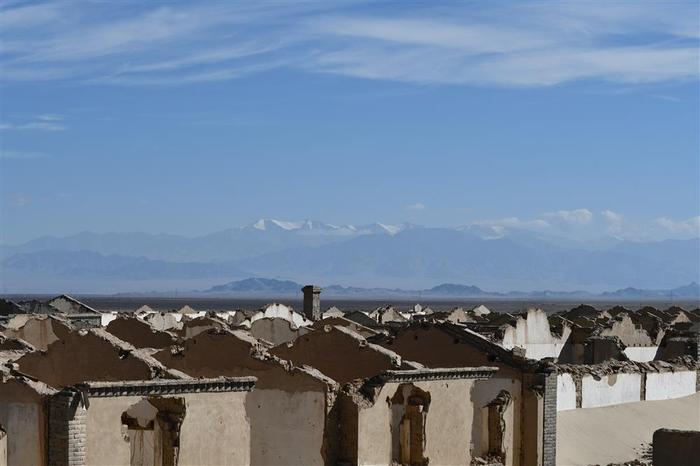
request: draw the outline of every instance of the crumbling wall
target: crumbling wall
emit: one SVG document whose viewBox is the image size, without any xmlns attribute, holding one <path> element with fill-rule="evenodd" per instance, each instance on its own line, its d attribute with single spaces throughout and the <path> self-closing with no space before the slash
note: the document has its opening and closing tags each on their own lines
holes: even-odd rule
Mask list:
<svg viewBox="0 0 700 466">
<path fill-rule="evenodd" d="M 21 339 L 29 343 L 36 348 L 42 350 L 46 350 L 50 344 L 58 340 L 64 336 L 70 331 L 67 323 L 64 323 L 46 315 L 36 315 L 24 314 L 13 317 L 7 324 L 4 334 L 9 337 Z"/>
<path fill-rule="evenodd" d="M 401 358 L 396 354 L 378 345 L 369 344 L 362 336 L 343 327 L 324 327 L 300 337 L 292 343 L 280 345 L 270 350 L 272 354 L 291 361 L 297 364 L 304 364 L 314 367 L 324 374 L 338 382 L 346 382 L 356 379 L 372 377 L 385 370 L 398 369 L 401 365 Z"/>
<path fill-rule="evenodd" d="M 516 466 L 520 465 L 522 406 L 522 385 L 520 380 L 499 378 L 484 379 L 475 382 L 470 392 L 470 399 L 473 409 L 471 420 L 470 438 L 471 450 L 470 454 L 476 457 L 485 455 L 489 452 L 488 435 L 488 405 L 503 391 L 509 393 L 511 399 L 509 404 L 502 416 L 505 427 L 503 442 L 503 450 L 505 458 L 505 466 Z"/>
<path fill-rule="evenodd" d="M 505 328 L 501 345 L 508 349 L 519 347 L 526 349 L 525 357 L 537 360 L 548 357 L 557 358 L 561 352 L 571 332 L 571 328 L 567 326 L 563 326 L 562 335 L 556 335 L 552 333 L 547 315 L 542 309 L 529 309 L 526 316 L 517 318 L 515 327 L 509 325 Z"/>
<path fill-rule="evenodd" d="M 299 369 L 264 354 L 263 349 L 253 338 L 240 332 L 224 331 L 208 331 L 184 342 L 184 346 L 165 349 L 153 356 L 167 366 L 177 369 L 193 377 L 244 376 L 255 376 L 258 380 L 255 390 L 245 400 L 245 411 L 250 424 L 251 464 L 288 465 L 291 458 L 298 458 L 300 464 L 323 464 L 322 448 L 324 438 L 328 393 L 329 388 L 324 380 Z"/>
<path fill-rule="evenodd" d="M 639 362 L 648 362 L 654 360 L 658 350 L 658 346 L 628 346 L 623 351 L 629 360 Z"/>
<path fill-rule="evenodd" d="M 645 394 L 646 400 L 662 400 L 682 397 L 690 395 L 696 392 L 697 375 L 697 371 L 677 371 L 674 372 L 646 373 L 646 380 Z"/>
<path fill-rule="evenodd" d="M 430 395 L 430 404 L 425 417 L 425 443 L 424 456 L 430 464 L 442 465 L 455 464 L 468 464 L 471 460 L 472 420 L 476 410 L 474 401 L 464 394 L 473 392 L 474 380 L 458 380 L 412 382 L 412 385 Z M 402 384 L 392 382 L 384 385 L 376 396 L 376 402 L 370 406 L 361 406 L 358 413 L 357 464 L 372 465 L 381 465 L 392 464 L 392 428 L 399 428 L 393 425 L 391 399 Z"/>
<path fill-rule="evenodd" d="M 120 317 L 112 321 L 107 325 L 106 330 L 120 339 L 133 345 L 137 348 L 163 348 L 172 345 L 175 339 L 174 335 L 168 333 L 154 328 L 148 323 L 139 319 L 120 316 Z"/>
<path fill-rule="evenodd" d="M 180 429 L 179 442 L 179 464 L 184 465 L 209 464 L 251 464 L 250 451 L 250 426 L 246 417 L 245 400 L 248 392 L 220 392 L 216 393 L 193 393 L 176 395 L 185 399 L 186 413 Z M 94 397 L 89 399 L 86 420 L 86 464 L 93 466 L 124 464 L 130 464 L 130 446 L 127 433 L 121 422 L 122 413 L 145 398 L 141 396 L 120 396 L 116 397 Z"/>
<path fill-rule="evenodd" d="M 637 373 L 619 373 L 600 376 L 588 375 L 582 377 L 581 408 L 587 408 L 598 407 L 640 401 L 641 397 L 641 374 Z"/>
<path fill-rule="evenodd" d="M 61 340 L 50 344 L 47 352 L 35 352 L 26 354 L 17 360 L 21 371 L 34 377 L 53 387 L 59 388 L 87 381 L 147 380 L 153 377 L 154 373 L 161 370 L 163 366 L 155 367 L 134 355 L 135 349 L 131 351 L 115 345 L 95 334 L 99 330 L 83 331 L 72 331 Z"/>
<path fill-rule="evenodd" d="M 309 329 L 305 327 L 296 327 L 289 320 L 278 318 L 264 318 L 253 321 L 248 332 L 256 338 L 270 342 L 274 345 L 278 345 L 296 340 L 300 336 L 309 333 Z"/>
</svg>

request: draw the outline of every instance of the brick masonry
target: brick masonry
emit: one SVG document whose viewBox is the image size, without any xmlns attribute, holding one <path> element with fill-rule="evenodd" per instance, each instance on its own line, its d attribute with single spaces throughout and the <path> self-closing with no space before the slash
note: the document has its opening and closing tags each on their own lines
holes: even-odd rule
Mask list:
<svg viewBox="0 0 700 466">
<path fill-rule="evenodd" d="M 557 409 L 557 374 L 553 372 L 546 375 L 544 387 L 544 401 L 543 416 L 544 420 L 543 433 L 543 457 L 542 466 L 556 466 L 556 431 Z"/>
<path fill-rule="evenodd" d="M 61 391 L 49 400 L 49 421 L 48 462 L 49 466 L 84 466 L 86 453 L 86 410 L 81 404 L 80 393 L 73 391 Z"/>
</svg>

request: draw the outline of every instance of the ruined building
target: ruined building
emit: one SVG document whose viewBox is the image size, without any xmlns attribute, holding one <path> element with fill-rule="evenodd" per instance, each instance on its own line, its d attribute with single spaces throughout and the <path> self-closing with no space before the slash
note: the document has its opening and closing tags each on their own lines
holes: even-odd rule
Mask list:
<svg viewBox="0 0 700 466">
<path fill-rule="evenodd" d="M 679 464 L 679 452 L 691 451 L 700 428 L 698 358 L 699 310 L 644 308 L 636 311 L 617 307 L 601 310 L 585 305 L 552 315 L 533 308 L 518 314 L 494 313 L 484 306 L 443 310 L 416 305 L 406 309 L 390 306 L 346 313 L 336 307 L 322 312 L 319 286 L 306 286 L 301 314 L 285 304 L 272 303 L 259 309 L 201 311 L 187 306 L 171 312 L 143 306 L 131 313 L 100 312 L 66 295 L 46 301 L 0 301 L 0 465 L 381 465 L 479 465 L 536 466 L 610 464 L 648 460 L 653 439 L 653 456 L 661 466 Z"/>
</svg>

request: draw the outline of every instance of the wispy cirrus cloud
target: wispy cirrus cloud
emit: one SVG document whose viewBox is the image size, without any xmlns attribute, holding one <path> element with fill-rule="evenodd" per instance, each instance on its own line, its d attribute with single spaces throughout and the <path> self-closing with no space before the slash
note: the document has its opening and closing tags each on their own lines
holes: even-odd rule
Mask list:
<svg viewBox="0 0 700 466">
<path fill-rule="evenodd" d="M 578 80 L 594 80 L 629 84 L 698 79 L 698 5 L 694 2 L 674 3 L 673 8 L 657 3 L 559 3 L 523 2 L 484 4 L 477 8 L 472 4 L 416 4 L 390 12 L 393 4 L 337 3 L 271 3 L 245 4 L 214 2 L 151 4 L 131 2 L 91 3 L 56 2 L 27 6 L 0 6 L 2 80 L 68 80 L 90 83 L 152 85 L 231 80 L 254 73 L 280 68 L 413 83 L 494 86 L 548 86 Z"/>
<path fill-rule="evenodd" d="M 405 209 L 411 211 L 420 211 L 425 210 L 427 206 L 423 203 L 422 202 L 419 202 L 405 206 Z"/>
<path fill-rule="evenodd" d="M 0 149 L 0 159 L 28 160 L 47 158 L 49 156 L 46 154 L 41 152 L 12 150 L 4 149 Z"/>
<path fill-rule="evenodd" d="M 0 130 L 6 131 L 19 130 L 59 131 L 64 131 L 66 127 L 63 122 L 63 116 L 55 114 L 41 114 L 29 119 L 25 119 L 24 121 L 6 122 L 0 123 Z"/>
</svg>

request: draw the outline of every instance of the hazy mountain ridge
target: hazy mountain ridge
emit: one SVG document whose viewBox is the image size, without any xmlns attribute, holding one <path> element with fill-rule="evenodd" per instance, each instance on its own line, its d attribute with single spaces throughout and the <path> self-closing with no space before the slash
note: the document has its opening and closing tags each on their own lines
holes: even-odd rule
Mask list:
<svg viewBox="0 0 700 466">
<path fill-rule="evenodd" d="M 350 288 L 422 289 L 432 283 L 473 283 L 485 289 L 568 290 L 599 291 L 630 287 L 642 290 L 671 289 L 679 284 L 698 281 L 700 274 L 700 243 L 699 239 L 650 242 L 632 242 L 607 237 L 588 242 L 559 239 L 529 232 L 477 227 L 447 228 L 430 228 L 407 224 L 392 226 L 382 224 L 338 226 L 314 221 L 292 222 L 263 219 L 249 225 L 191 238 L 174 235 L 153 235 L 141 233 L 81 233 L 64 238 L 42 237 L 18 246 L 4 246 L 0 270 L 5 278 L 13 278 L 9 291 L 30 276 L 38 288 L 42 282 L 58 277 L 74 280 L 76 287 L 88 292 L 91 284 L 97 281 L 122 280 L 159 281 L 156 289 L 166 289 L 162 280 L 180 280 L 177 286 L 182 289 L 182 280 L 203 279 L 240 278 L 258 276 L 318 283 L 344 283 Z"/>
<path fill-rule="evenodd" d="M 323 295 L 341 297 L 403 297 L 498 298 L 542 298 L 547 299 L 592 298 L 634 299 L 659 298 L 700 299 L 700 284 L 693 282 L 688 285 L 666 290 L 646 290 L 634 288 L 628 288 L 596 294 L 583 291 L 553 291 L 547 290 L 526 292 L 520 291 L 486 291 L 476 286 L 470 285 L 448 283 L 437 285 L 431 288 L 419 290 L 413 290 L 378 288 L 346 287 L 339 285 L 330 285 L 323 288 Z M 244 280 L 229 282 L 197 293 L 216 295 L 253 295 L 257 294 L 298 296 L 303 285 L 289 280 L 281 280 L 261 278 L 250 278 Z"/>
</svg>

